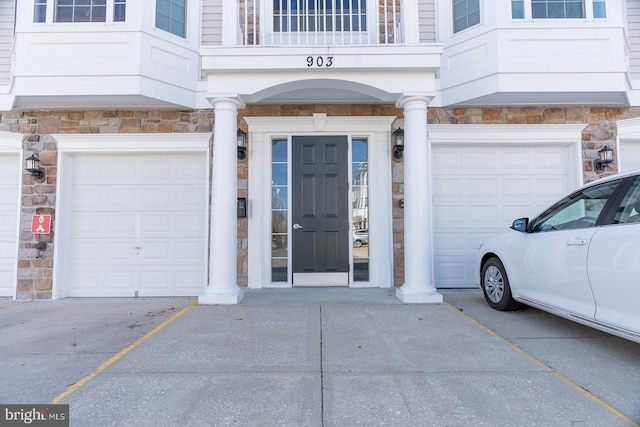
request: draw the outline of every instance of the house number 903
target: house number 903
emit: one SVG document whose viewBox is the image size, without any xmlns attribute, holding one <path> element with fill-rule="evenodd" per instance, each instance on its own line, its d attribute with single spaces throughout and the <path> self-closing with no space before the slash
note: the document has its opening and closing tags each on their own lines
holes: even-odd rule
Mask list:
<svg viewBox="0 0 640 427">
<path fill-rule="evenodd" d="M 333 64 L 333 57 L 331 56 L 324 57 L 322 56 L 312 57 L 314 56 L 310 56 L 306 57 L 307 67 L 313 67 L 314 65 L 317 67 L 331 67 Z"/>
</svg>

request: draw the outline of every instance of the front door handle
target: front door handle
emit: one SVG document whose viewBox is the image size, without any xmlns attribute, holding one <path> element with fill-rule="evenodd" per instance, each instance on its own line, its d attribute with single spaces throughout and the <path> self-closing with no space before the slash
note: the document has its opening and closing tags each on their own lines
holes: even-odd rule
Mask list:
<svg viewBox="0 0 640 427">
<path fill-rule="evenodd" d="M 587 244 L 587 239 L 578 239 L 574 240 L 570 240 L 565 243 L 569 246 L 582 246 Z"/>
<path fill-rule="evenodd" d="M 303 229 L 303 226 L 299 225 L 301 224 L 296 223 L 294 224 L 293 225 L 293 229 L 297 230 L 302 229 Z"/>
</svg>

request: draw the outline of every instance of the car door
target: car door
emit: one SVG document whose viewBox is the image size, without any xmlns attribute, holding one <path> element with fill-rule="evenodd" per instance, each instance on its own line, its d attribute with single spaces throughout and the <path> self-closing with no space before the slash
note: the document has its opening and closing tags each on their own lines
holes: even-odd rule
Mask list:
<svg viewBox="0 0 640 427">
<path fill-rule="evenodd" d="M 598 220 L 609 200 L 621 181 L 617 180 L 587 187 L 563 199 L 532 221 L 528 233 L 519 233 L 514 239 L 511 250 L 511 281 L 516 295 L 525 302 L 529 301 L 552 309 L 561 310 L 592 320 L 595 314 L 595 302 L 588 278 L 587 262 L 590 242 L 600 229 Z"/>
<path fill-rule="evenodd" d="M 597 321 L 605 323 L 610 326 L 640 335 L 640 312 L 637 305 L 640 297 L 640 178 L 636 177 L 616 212 L 614 220 L 612 225 L 604 227 L 593 237 L 588 256 L 588 273 L 597 307 L 595 317 Z"/>
</svg>

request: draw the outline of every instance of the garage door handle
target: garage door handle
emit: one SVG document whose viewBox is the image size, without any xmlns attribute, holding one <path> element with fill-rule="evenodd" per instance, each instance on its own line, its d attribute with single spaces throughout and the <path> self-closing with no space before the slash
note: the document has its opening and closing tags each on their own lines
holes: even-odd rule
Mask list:
<svg viewBox="0 0 640 427">
<path fill-rule="evenodd" d="M 587 240 L 585 239 L 578 239 L 576 240 L 571 240 L 566 242 L 567 245 L 570 246 L 582 246 L 587 244 Z"/>
</svg>

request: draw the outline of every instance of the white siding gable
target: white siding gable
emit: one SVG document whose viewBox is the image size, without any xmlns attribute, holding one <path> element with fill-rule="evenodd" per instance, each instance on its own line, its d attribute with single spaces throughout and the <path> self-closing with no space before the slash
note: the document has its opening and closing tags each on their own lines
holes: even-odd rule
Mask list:
<svg viewBox="0 0 640 427">
<path fill-rule="evenodd" d="M 13 43 L 15 6 L 15 2 L 11 0 L 0 0 L 0 84 L 5 84 L 9 83 L 11 76 L 11 56 L 13 48 Z"/>
<path fill-rule="evenodd" d="M 631 73 L 631 79 L 640 79 L 640 2 L 634 1 L 626 2 L 627 6 L 627 23 L 628 29 L 627 34 L 629 46 L 629 57 Z"/>
</svg>

